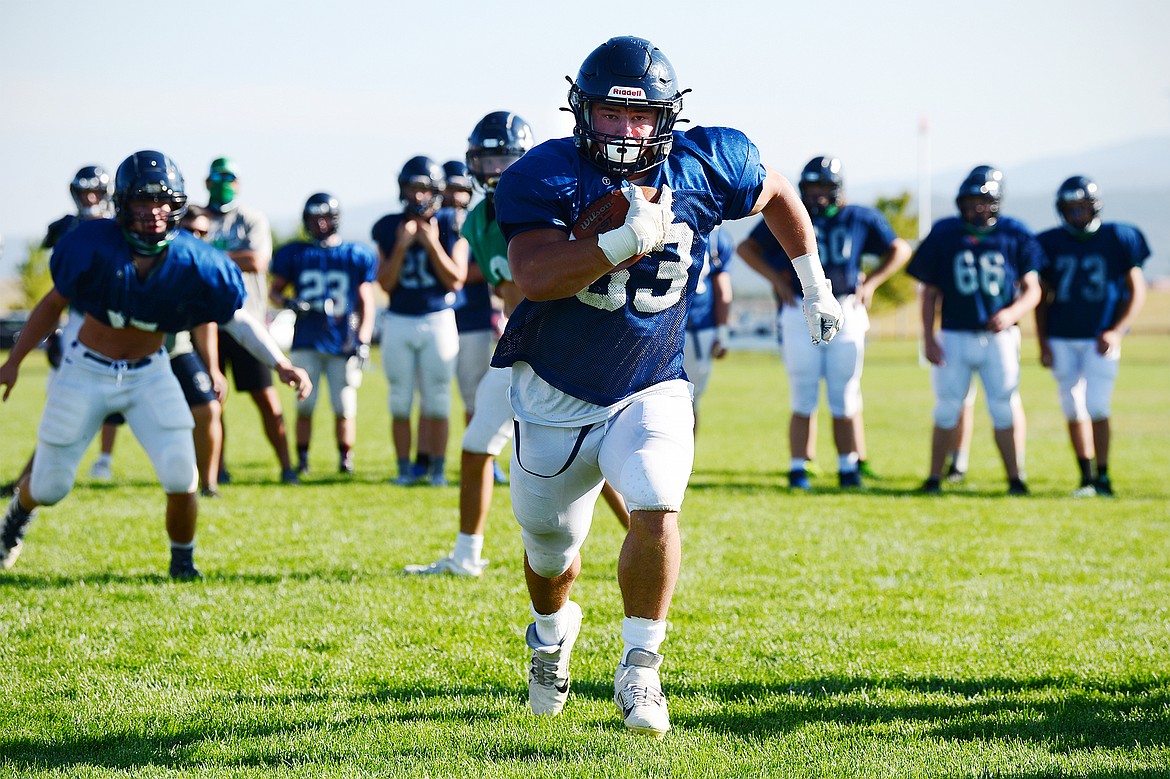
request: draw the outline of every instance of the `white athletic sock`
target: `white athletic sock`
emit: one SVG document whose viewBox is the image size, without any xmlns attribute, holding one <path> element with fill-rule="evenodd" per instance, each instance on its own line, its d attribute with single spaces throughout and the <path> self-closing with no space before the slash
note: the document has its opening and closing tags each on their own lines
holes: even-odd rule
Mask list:
<svg viewBox="0 0 1170 779">
<path fill-rule="evenodd" d="M 953 462 L 956 469 L 965 473 L 968 469 L 969 463 L 969 451 L 960 449 L 955 451 L 953 454 Z"/>
<path fill-rule="evenodd" d="M 808 461 L 807 458 L 792 457 L 790 461 L 790 471 L 804 470 Z"/>
<path fill-rule="evenodd" d="M 666 637 L 666 621 L 649 619 L 637 617 L 624 617 L 622 623 L 622 636 L 624 644 L 621 662 L 625 663 L 630 651 L 635 648 L 641 648 L 657 654 Z"/>
<path fill-rule="evenodd" d="M 567 634 L 569 623 L 567 601 L 565 606 L 558 611 L 547 615 L 538 613 L 534 606 L 530 606 L 535 621 L 537 637 L 545 646 L 554 646 L 560 643 Z"/>
<path fill-rule="evenodd" d="M 107 466 L 111 465 L 112 461 L 112 453 L 99 453 L 99 455 L 95 462 L 95 465 L 103 465 Z"/>
<path fill-rule="evenodd" d="M 845 454 L 839 455 L 839 473 L 853 473 L 858 471 L 859 457 L 858 453 L 856 451 Z"/>
<path fill-rule="evenodd" d="M 480 562 L 484 541 L 484 534 L 467 534 L 460 532 L 457 536 L 453 556 L 456 561 L 463 563 L 469 563 L 474 564 Z"/>
</svg>

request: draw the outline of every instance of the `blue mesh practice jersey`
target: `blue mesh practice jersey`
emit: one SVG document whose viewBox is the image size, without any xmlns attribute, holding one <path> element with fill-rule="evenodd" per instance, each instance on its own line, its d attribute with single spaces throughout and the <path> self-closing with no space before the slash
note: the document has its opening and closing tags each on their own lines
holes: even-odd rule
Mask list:
<svg viewBox="0 0 1170 779">
<path fill-rule="evenodd" d="M 714 305 L 714 290 L 712 278 L 727 272 L 727 267 L 733 259 L 735 248 L 734 243 L 725 230 L 717 228 L 709 237 L 702 270 L 698 277 L 694 291 L 689 300 L 687 330 L 695 331 L 716 328 Z"/>
<path fill-rule="evenodd" d="M 390 294 L 389 310 L 397 314 L 417 316 L 457 307 L 463 296 L 447 288 L 439 281 L 431 264 L 430 256 L 422 246 L 415 242 L 407 249 L 397 285 Z M 396 242 L 398 226 L 406 216 L 401 214 L 383 216 L 372 228 L 372 236 L 385 257 L 389 257 Z M 453 209 L 442 209 L 433 218 L 438 222 L 440 243 L 449 254 L 460 237 L 455 222 L 455 213 Z"/>
<path fill-rule="evenodd" d="M 225 254 L 181 229 L 145 279 L 139 280 L 128 245 L 118 225 L 113 220 L 95 220 L 81 223 L 61 239 L 51 258 L 50 267 L 55 287 L 78 310 L 114 328 L 134 327 L 141 330 L 175 333 L 209 322 L 224 323 L 243 305 L 245 291 L 239 267 Z"/>
<path fill-rule="evenodd" d="M 658 383 L 682 378 L 687 299 L 696 287 L 709 232 L 724 220 L 748 216 L 761 191 L 766 173 L 755 146 L 741 132 L 732 129 L 696 127 L 685 133 L 674 133 L 673 149 L 667 160 L 638 183 L 660 189 L 665 183 L 673 190 L 673 219 L 663 251 L 649 253 L 631 267 L 608 273 L 572 297 L 544 302 L 522 301 L 510 319 L 491 364 L 499 368 L 526 361 L 541 379 L 570 396 L 605 407 Z M 506 170 L 494 197 L 498 221 L 507 240 L 526 230 L 554 228 L 568 233 L 583 209 L 601 196 L 619 187 L 621 182 L 585 160 L 568 137 L 541 143 Z"/>
<path fill-rule="evenodd" d="M 1143 266 L 1150 253 L 1145 237 L 1137 228 L 1127 224 L 1105 223 L 1089 238 L 1077 238 L 1062 226 L 1039 234 L 1038 239 L 1046 254 L 1040 268 L 1041 278 L 1054 294 L 1047 310 L 1047 331 L 1049 336 L 1063 338 L 1094 338 L 1114 325 L 1118 317 L 1120 304 L 1128 299 L 1129 289 L 1126 280 L 1132 268 Z"/>
<path fill-rule="evenodd" d="M 361 284 L 374 281 L 377 261 L 371 249 L 356 243 L 343 242 L 335 246 L 323 247 L 315 242 L 296 242 L 282 247 L 275 253 L 270 267 L 271 273 L 291 282 L 295 290 L 294 296 L 311 304 L 312 310 L 297 317 L 292 344 L 292 349 L 311 349 L 319 352 L 338 355 L 351 354 L 356 344 L 356 336 L 350 314 L 360 312 L 359 289 Z M 326 316 L 322 309 L 325 300 L 332 300 L 331 316 Z"/>
<path fill-rule="evenodd" d="M 940 290 L 943 297 L 941 307 L 941 329 L 969 331 L 985 330 L 989 320 L 996 312 L 1012 303 L 1018 295 L 1017 284 L 1027 273 L 1037 271 L 1043 260 L 1043 250 L 1033 234 L 1018 220 L 1001 216 L 991 231 L 980 235 L 972 233 L 959 217 L 948 217 L 937 222 L 917 250 L 906 270 L 911 276 Z"/>
<path fill-rule="evenodd" d="M 841 296 L 855 293 L 861 268 L 862 255 L 869 254 L 884 255 L 897 237 L 884 216 L 877 210 L 862 206 L 844 205 L 831 217 L 823 215 L 812 218 L 820 259 L 826 276 L 831 282 L 834 295 Z M 764 259 L 774 268 L 795 277 L 790 259 L 762 219 L 749 235 L 763 247 Z M 797 298 L 804 296 L 799 283 L 792 285 Z"/>
</svg>

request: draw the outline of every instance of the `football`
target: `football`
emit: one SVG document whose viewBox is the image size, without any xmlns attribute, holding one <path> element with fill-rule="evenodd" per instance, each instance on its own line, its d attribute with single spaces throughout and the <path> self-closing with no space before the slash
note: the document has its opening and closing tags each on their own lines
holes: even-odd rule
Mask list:
<svg viewBox="0 0 1170 779">
<path fill-rule="evenodd" d="M 575 239 L 581 239 L 594 237 L 622 226 L 630 207 L 630 203 L 620 189 L 615 189 L 597 199 L 583 209 L 572 229 L 572 234 Z M 650 202 L 657 202 L 659 191 L 653 187 L 641 186 L 643 193 Z M 626 268 L 641 259 L 645 255 L 636 255 L 619 264 L 615 269 Z"/>
</svg>

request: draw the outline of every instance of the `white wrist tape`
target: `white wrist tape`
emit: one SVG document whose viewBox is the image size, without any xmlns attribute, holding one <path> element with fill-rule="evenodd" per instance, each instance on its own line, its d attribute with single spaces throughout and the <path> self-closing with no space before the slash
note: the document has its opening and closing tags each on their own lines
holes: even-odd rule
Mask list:
<svg viewBox="0 0 1170 779">
<path fill-rule="evenodd" d="M 809 253 L 793 259 L 792 264 L 800 281 L 803 292 L 807 293 L 811 290 L 824 286 L 826 280 L 821 263 L 817 254 Z"/>
<path fill-rule="evenodd" d="M 629 224 L 625 224 L 620 227 L 601 234 L 597 236 L 598 246 L 611 264 L 616 266 L 638 253 L 639 247 L 639 239 L 634 229 Z"/>
</svg>

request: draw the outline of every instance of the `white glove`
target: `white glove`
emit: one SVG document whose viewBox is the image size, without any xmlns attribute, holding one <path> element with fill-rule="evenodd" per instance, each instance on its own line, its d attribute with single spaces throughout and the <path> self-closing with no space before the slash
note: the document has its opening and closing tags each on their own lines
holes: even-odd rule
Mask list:
<svg viewBox="0 0 1170 779">
<path fill-rule="evenodd" d="M 812 344 L 831 341 L 840 329 L 843 318 L 843 312 L 840 304 L 833 295 L 831 283 L 825 276 L 818 257 L 811 253 L 792 259 L 793 266 L 801 283 L 804 300 L 804 311 L 809 325 Z"/>
<path fill-rule="evenodd" d="M 672 193 L 669 187 L 664 185 L 657 203 L 648 202 L 640 187 L 623 180 L 622 192 L 631 204 L 622 226 L 597 236 L 598 246 L 612 265 L 616 266 L 632 257 L 660 250 L 664 247 L 667 229 L 673 220 L 672 203 Z"/>
<path fill-rule="evenodd" d="M 824 279 L 821 283 L 810 289 L 803 289 L 804 299 L 804 312 L 809 325 L 810 333 L 813 345 L 831 341 L 839 331 L 843 320 L 843 312 L 839 302 L 833 295 L 830 280 Z"/>
</svg>

